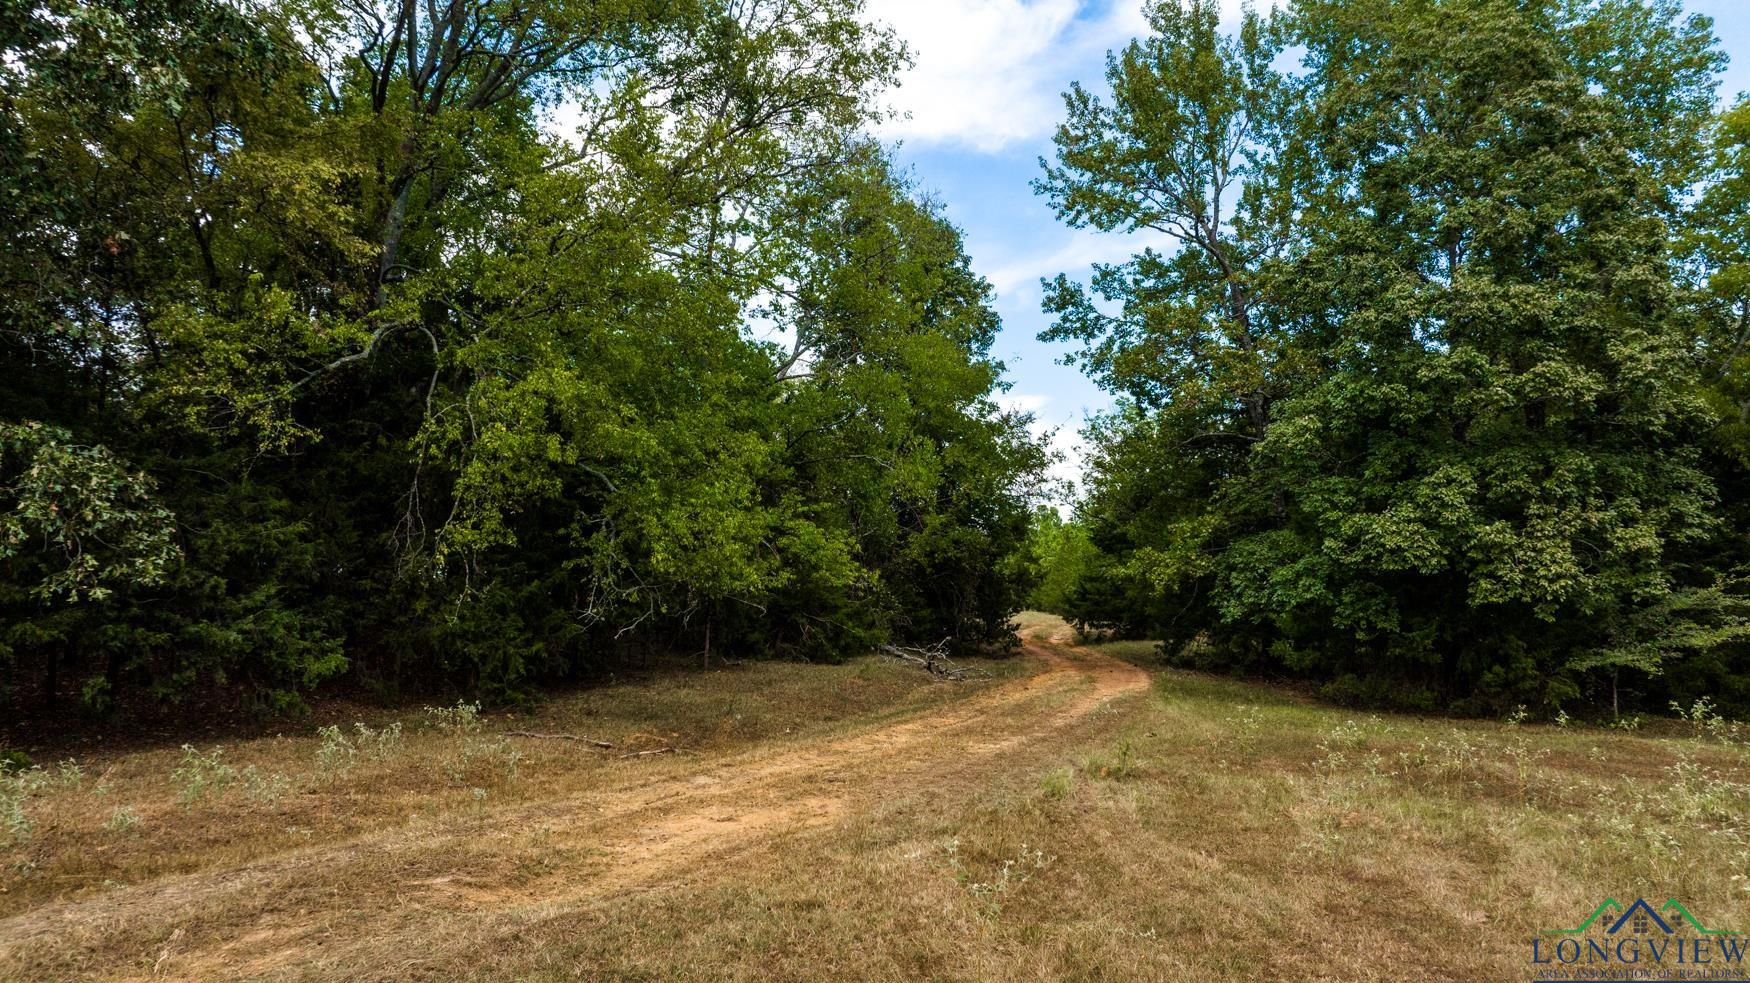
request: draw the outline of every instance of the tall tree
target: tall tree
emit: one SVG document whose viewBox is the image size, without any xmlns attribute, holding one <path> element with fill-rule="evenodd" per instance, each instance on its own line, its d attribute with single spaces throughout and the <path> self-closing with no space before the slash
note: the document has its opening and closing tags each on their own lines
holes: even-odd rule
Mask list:
<svg viewBox="0 0 1750 983">
<path fill-rule="evenodd" d="M 980 644 L 998 635 L 1022 588 L 1003 560 L 1019 548 L 1038 452 L 1019 420 L 991 403 L 1002 369 L 988 354 L 997 319 L 954 231 L 860 134 L 905 52 L 851 0 L 561 0 L 235 5 L 215 0 L 26 0 L 0 63 L 4 192 L 19 212 L 0 269 L 0 426 L 7 433 L 51 433 L 106 484 L 117 529 L 174 521 L 174 531 L 100 563 L 100 569 L 152 568 L 112 595 L 51 608 L 35 593 L 42 558 L 0 558 L 0 617 L 9 659 L 0 701 L 80 687 L 99 711 L 196 696 L 241 696 L 248 707 L 283 707 L 338 673 L 387 691 L 407 683 L 513 696 L 543 678 L 578 672 L 611 645 L 700 645 L 836 655 L 890 631 Z M 14 482 L 12 449 L 0 460 L 0 485 L 35 503 L 42 489 Z M 782 350 L 758 334 L 781 319 L 802 347 Z"/>
<path fill-rule="evenodd" d="M 1261 162 L 1233 234 L 1285 227 L 1254 283 L 1277 339 L 1267 420 L 1228 464 L 1176 419 L 1177 402 L 1223 380 L 1220 369 L 1145 321 L 1151 332 L 1063 303 L 1057 333 L 1086 338 L 1106 365 L 1167 363 L 1170 399 L 1142 400 L 1105 430 L 1091 510 L 1096 541 L 1118 551 L 1125 572 L 1161 598 L 1157 610 L 1186 593 L 1190 616 L 1174 633 L 1212 642 L 1196 650 L 1224 665 L 1274 665 L 1330 680 L 1339 695 L 1485 708 L 1572 699 L 1599 668 L 1658 669 L 1661 658 L 1687 650 L 1712 574 L 1687 561 L 1716 531 L 1716 491 L 1697 450 L 1709 418 L 1698 397 L 1668 237 L 1697 167 L 1719 59 L 1706 20 L 1683 18 L 1676 3 L 1485 0 L 1300 0 L 1277 26 L 1303 66 L 1291 82 L 1257 82 L 1256 91 L 1301 94 L 1249 159 Z M 1085 143 L 1106 166 L 1133 159 L 1114 187 L 1148 188 L 1164 162 L 1208 159 L 1207 133 L 1222 132 L 1237 100 L 1189 67 L 1153 79 L 1157 104 L 1194 106 L 1159 116 L 1197 120 L 1203 127 L 1146 131 L 1116 118 L 1095 125 L 1104 142 L 1063 141 L 1066 167 Z M 1160 297 L 1184 306 L 1203 294 L 1183 277 L 1155 276 L 1110 291 L 1130 308 Z M 1214 35 L 1214 17 L 1201 3 L 1170 3 L 1154 23 Z M 1087 100 L 1068 96 L 1072 126 Z M 1228 44 L 1245 51 L 1251 25 Z M 1115 91 L 1132 77 L 1114 70 Z"/>
<path fill-rule="evenodd" d="M 1108 100 L 1078 85 L 1065 94 L 1066 119 L 1056 133 L 1057 158 L 1036 186 L 1068 224 L 1108 231 L 1165 235 L 1170 252 L 1147 248 L 1125 264 L 1096 266 L 1089 288 L 1061 275 L 1046 282 L 1045 308 L 1056 320 L 1041 338 L 1081 342 L 1075 361 L 1123 401 L 1124 410 L 1094 430 L 1098 450 L 1090 511 L 1090 535 L 1117 563 L 1095 565 L 1101 585 L 1084 593 L 1071 613 L 1114 627 L 1149 627 L 1176 642 L 1191 638 L 1212 619 L 1212 567 L 1199 559 L 1242 530 L 1281 521 L 1284 489 L 1259 487 L 1250 479 L 1252 449 L 1267 433 L 1274 403 L 1288 393 L 1297 370 L 1296 327 L 1275 295 L 1280 268 L 1294 242 L 1295 168 L 1288 127 L 1298 88 L 1274 66 L 1284 43 L 1281 24 L 1247 10 L 1235 36 L 1221 33 L 1219 3 L 1170 0 L 1144 8 L 1152 34 L 1107 57 Z M 1237 520 L 1221 497 L 1240 488 L 1265 492 L 1266 513 Z M 1187 614 L 1166 624 L 1141 609 L 1163 610 L 1168 597 Z"/>
</svg>

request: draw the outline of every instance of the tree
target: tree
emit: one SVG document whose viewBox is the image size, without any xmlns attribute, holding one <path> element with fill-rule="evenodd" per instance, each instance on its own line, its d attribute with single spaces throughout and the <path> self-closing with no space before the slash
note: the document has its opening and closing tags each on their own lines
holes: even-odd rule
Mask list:
<svg viewBox="0 0 1750 983">
<path fill-rule="evenodd" d="M 0 604 L 31 605 L 47 610 L 46 624 L 68 618 L 67 605 L 101 601 L 120 590 L 147 588 L 163 583 L 180 553 L 174 541 L 172 516 L 156 502 L 152 482 L 142 474 L 128 471 L 104 447 L 78 446 L 65 430 L 35 424 L 0 424 L 0 572 Z M 10 663 L 14 645 L 42 641 L 44 625 L 22 624 L 0 633 L 0 658 Z M 61 652 L 50 650 L 41 689 L 44 700 L 52 706 L 60 690 Z M 85 683 L 87 701 L 107 699 L 120 665 L 112 656 L 105 675 Z"/>
<path fill-rule="evenodd" d="M 255 710 L 296 708 L 300 695 L 341 674 L 388 694 L 409 685 L 521 698 L 542 680 L 580 674 L 614 648 L 674 645 L 834 656 L 889 635 L 981 645 L 997 637 L 1025 587 L 1009 563 L 1023 537 L 1028 489 L 1043 459 L 1020 418 L 996 410 L 1001 368 L 988 354 L 998 322 L 956 232 L 861 133 L 905 52 L 851 0 L 479 3 L 293 3 L 241 7 L 216 0 L 31 0 L 2 42 L 4 191 L 19 213 L 0 270 L 0 422 L 41 421 L 152 476 L 154 504 L 175 515 L 182 553 L 156 586 L 47 610 L 27 602 L 25 571 L 8 566 L 0 600 L 19 674 L 107 659 L 106 684 L 87 705 L 106 712 L 216 696 Z M 758 335 L 780 321 L 801 347 L 781 349 Z"/>
<path fill-rule="evenodd" d="M 1261 67 L 1162 71 L 1142 83 L 1156 94 L 1123 102 L 1192 107 L 1161 115 L 1203 125 L 1144 129 L 1121 114 L 1091 117 L 1073 91 L 1059 159 L 1082 188 L 1152 188 L 1159 163 L 1241 158 L 1256 170 L 1226 235 L 1253 245 L 1252 301 L 1274 354 L 1249 377 L 1268 384 L 1264 427 L 1185 425 L 1181 405 L 1214 392 L 1236 415 L 1247 406 L 1247 387 L 1224 384 L 1223 367 L 1183 339 L 1203 340 L 1209 289 L 1181 273 L 1208 244 L 1195 240 L 1169 264 L 1139 258 L 1140 278 L 1107 279 L 1127 316 L 1105 319 L 1086 304 L 1058 304 L 1058 334 L 1082 337 L 1103 364 L 1146 366 L 1161 390 L 1123 388 L 1134 404 L 1101 431 L 1092 523 L 1125 572 L 1161 601 L 1185 596 L 1191 618 L 1170 637 L 1205 639 L 1226 665 L 1281 668 L 1331 681 L 1335 695 L 1485 710 L 1525 702 L 1549 707 L 1579 695 L 1603 652 L 1674 650 L 1652 642 L 1688 606 L 1671 600 L 1712 581 L 1687 561 L 1715 532 L 1716 490 L 1696 446 L 1708 423 L 1688 354 L 1667 223 L 1694 177 L 1719 58 L 1704 20 L 1684 20 L 1673 3 L 1302 0 L 1271 30 L 1252 17 L 1237 39 L 1217 42 L 1212 12 L 1171 2 L 1152 17 L 1164 44 L 1195 24 L 1194 50 L 1237 52 L 1202 64 Z M 1236 127 L 1233 107 L 1289 90 L 1302 98 L 1291 112 L 1259 113 L 1258 150 L 1207 139 Z M 1303 69 L 1288 82 L 1270 77 L 1263 36 L 1301 49 Z M 1136 84 L 1132 54 L 1108 71 L 1117 94 Z M 1126 207 L 1140 219 L 1161 211 L 1136 198 Z"/>
<path fill-rule="evenodd" d="M 1713 425 L 1702 445 L 1703 465 L 1719 488 L 1720 535 L 1689 561 L 1696 567 L 1717 572 L 1713 582 L 1693 590 L 1683 599 L 1699 616 L 1675 621 L 1674 629 L 1687 635 L 1673 639 L 1686 657 L 1669 666 L 1665 688 L 1672 700 L 1688 706 L 1705 695 L 1730 713 L 1750 713 L 1750 689 L 1744 672 L 1750 652 L 1745 626 L 1750 620 L 1750 511 L 1750 355 L 1746 347 L 1750 326 L 1750 184 L 1745 170 L 1750 161 L 1750 115 L 1743 100 L 1721 113 L 1713 126 L 1711 151 L 1702 191 L 1684 217 L 1678 242 L 1692 318 L 1691 347 L 1700 380 L 1700 395 L 1713 412 Z"/>
<path fill-rule="evenodd" d="M 989 285 L 972 270 L 959 235 L 931 201 L 917 199 L 874 148 L 864 145 L 850 165 L 836 170 L 795 201 L 796 264 L 776 294 L 769 313 L 793 335 L 789 350 L 778 353 L 779 408 L 785 419 L 787 480 L 818 505 L 815 522 L 848 531 L 857 562 L 875 573 L 859 603 L 872 606 L 903 637 L 932 643 L 946 638 L 963 647 L 1001 641 L 1028 585 L 1016 561 L 1024 545 L 1029 501 L 1039 492 L 1046 455 L 1027 432 L 1027 416 L 1000 412 L 991 398 L 1001 387 L 1002 365 L 989 355 L 999 327 Z"/>
<path fill-rule="evenodd" d="M 1056 132 L 1058 164 L 1041 163 L 1046 177 L 1035 185 L 1070 226 L 1134 232 L 1147 229 L 1166 234 L 1181 247 L 1170 258 L 1148 249 L 1126 265 L 1097 267 L 1093 289 L 1104 300 L 1125 302 L 1118 316 L 1104 314 L 1082 287 L 1061 276 L 1047 283 L 1046 310 L 1059 318 L 1041 337 L 1087 342 L 1079 358 L 1095 379 L 1151 409 L 1170 406 L 1176 415 L 1196 415 L 1210 430 L 1209 439 L 1258 440 L 1266 428 L 1283 352 L 1283 334 L 1268 308 L 1265 270 L 1287 244 L 1286 199 L 1277 143 L 1293 90 L 1271 65 L 1281 48 L 1273 26 L 1248 10 L 1237 38 L 1219 34 L 1219 4 L 1193 0 L 1150 4 L 1145 10 L 1153 34 L 1108 57 L 1109 106 L 1077 84 L 1065 96 L 1067 119 Z"/>
</svg>

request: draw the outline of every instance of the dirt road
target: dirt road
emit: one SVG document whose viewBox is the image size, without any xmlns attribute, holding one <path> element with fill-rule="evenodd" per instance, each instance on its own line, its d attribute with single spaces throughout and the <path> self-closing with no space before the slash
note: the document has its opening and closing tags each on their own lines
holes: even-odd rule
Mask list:
<svg viewBox="0 0 1750 983">
<path fill-rule="evenodd" d="M 990 774 L 1025 766 L 1029 757 L 1092 727 L 1114 699 L 1147 688 L 1148 675 L 1128 664 L 1073 646 L 1060 634 L 1024 640 L 1042 670 L 903 719 L 869 724 L 808 742 L 711 758 L 603 790 L 462 816 L 445 815 L 346 841 L 280 854 L 244 866 L 173 877 L 37 909 L 0 922 L 0 974 L 46 970 L 191 978 L 247 976 L 393 978 L 419 974 L 433 948 L 461 938 L 477 945 L 525 920 L 686 876 L 735 877 L 735 855 L 790 837 L 804 850 L 808 831 L 847 820 L 877 805 L 895 787 L 971 788 Z"/>
</svg>

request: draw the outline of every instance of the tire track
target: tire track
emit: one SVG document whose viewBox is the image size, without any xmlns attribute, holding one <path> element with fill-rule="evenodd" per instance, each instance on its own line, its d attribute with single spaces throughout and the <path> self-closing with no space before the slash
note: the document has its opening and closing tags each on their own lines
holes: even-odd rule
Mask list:
<svg viewBox="0 0 1750 983">
<path fill-rule="evenodd" d="M 1025 753 L 1029 744 L 1072 727 L 1115 699 L 1147 688 L 1148 675 L 1134 666 L 1067 643 L 1059 637 L 1027 639 L 1026 648 L 1045 662 L 1044 670 L 904 719 L 795 745 L 728 755 L 687 774 L 629 782 L 613 789 L 513 806 L 478 817 L 447 820 L 436 828 L 404 827 L 278 855 L 232 869 L 177 876 L 32 910 L 0 922 L 0 976 L 10 966 L 30 972 L 54 966 L 98 970 L 108 977 L 149 965 L 155 974 L 197 978 L 294 975 L 395 976 L 398 958 L 431 943 L 431 926 L 462 920 L 514 919 L 630 892 L 798 832 L 825 827 L 874 806 L 886 791 L 946 775 L 976 780 L 997 759 Z M 559 869 L 531 873 L 523 868 L 533 857 L 561 859 Z"/>
</svg>

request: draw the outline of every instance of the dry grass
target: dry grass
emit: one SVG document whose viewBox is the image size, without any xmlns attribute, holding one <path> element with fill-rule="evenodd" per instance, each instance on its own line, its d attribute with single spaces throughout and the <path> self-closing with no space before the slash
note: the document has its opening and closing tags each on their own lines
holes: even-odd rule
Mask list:
<svg viewBox="0 0 1750 983">
<path fill-rule="evenodd" d="M 26 805 L 39 826 L 7 877 L 0 905 L 22 915 L 0 922 L 0 976 L 255 975 L 300 978 L 869 978 L 1267 980 L 1532 979 L 1528 940 L 1536 930 L 1572 924 L 1605 897 L 1681 898 L 1708 923 L 1750 927 L 1750 760 L 1744 747 L 1704 735 L 1684 737 L 1349 714 L 1270 689 L 1187 674 L 1158 673 L 1145 691 L 1097 657 L 1042 648 L 998 671 L 1047 670 L 976 689 L 931 683 L 880 661 L 833 668 L 770 666 L 585 694 L 519 729 L 584 731 L 623 744 L 679 741 L 700 753 L 622 759 L 556 742 L 523 741 L 515 778 L 492 766 L 454 788 L 445 776 L 469 736 L 412 730 L 399 757 L 323 778 L 313 764 L 319 741 L 308 736 L 228 748 L 221 760 L 295 773 L 292 789 L 270 806 L 251 801 L 241 781 L 212 799 L 179 806 L 168 778 L 175 756 L 157 752 L 87 766 L 85 780 L 35 794 Z M 138 810 L 137 827 L 104 828 L 119 804 Z M 1032 617 L 1029 632 L 1064 638 L 1060 624 Z M 152 881 L 134 895 L 103 880 Z M 53 910 L 56 932 L 25 934 Z M 487 741 L 510 724 L 493 720 L 473 739 Z"/>
<path fill-rule="evenodd" d="M 18 804 L 27 828 L 8 835 L 6 804 L 0 800 L 0 918 L 53 899 L 74 898 L 164 876 L 242 864 L 290 849 L 341 841 L 387 825 L 445 817 L 606 787 L 625 780 L 685 771 L 704 756 L 821 738 L 843 725 L 914 713 L 969 692 L 877 656 L 838 665 L 754 663 L 578 692 L 525 715 L 481 716 L 477 730 L 443 726 L 452 713 L 409 712 L 361 723 L 373 735 L 399 733 L 399 739 L 361 736 L 359 721 L 339 727 L 344 746 L 311 730 L 253 740 L 49 762 Z M 563 740 L 503 736 L 508 731 L 586 735 L 614 744 L 610 750 Z M 999 677 L 1025 671 L 1024 659 L 981 663 Z"/>
<path fill-rule="evenodd" d="M 736 878 L 710 877 L 620 904 L 558 915 L 518 931 L 494 978 L 868 978 L 1264 980 L 1530 980 L 1529 938 L 1541 929 L 1571 925 L 1607 896 L 1680 897 L 1715 925 L 1750 926 L 1750 860 L 1742 824 L 1750 820 L 1750 770 L 1743 750 L 1694 739 L 1650 739 L 1608 732 L 1397 718 L 1360 718 L 1251 686 L 1168 672 L 1098 738 L 1052 748 L 987 788 L 961 798 L 926 790 L 898 796 L 800 850 L 774 851 Z"/>
</svg>

